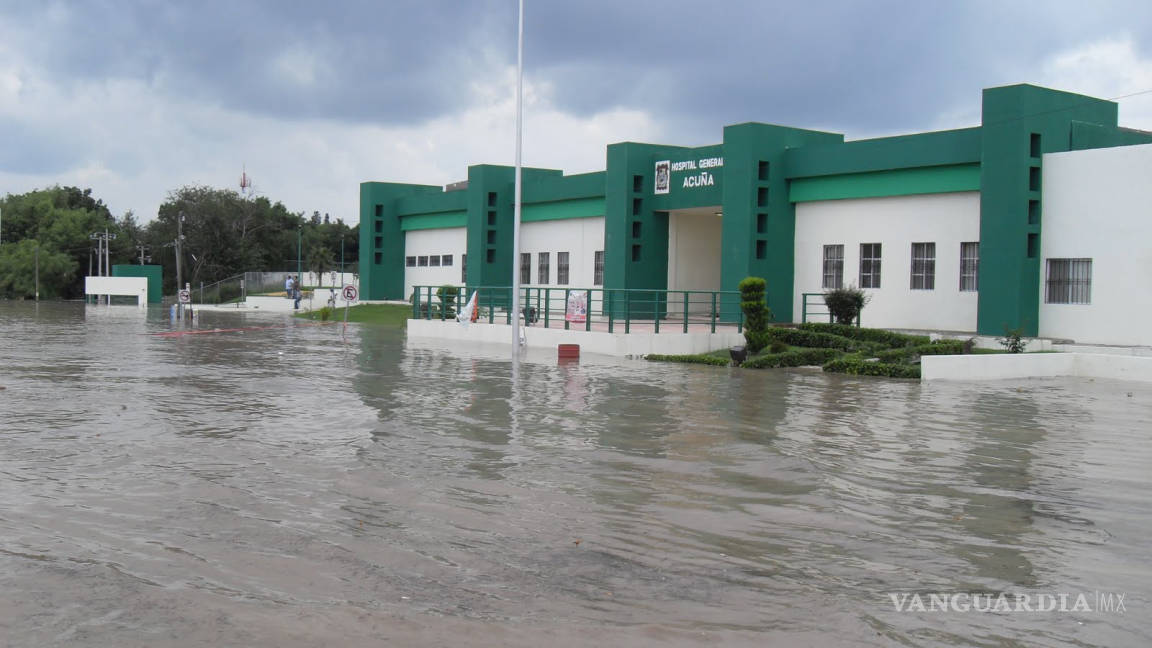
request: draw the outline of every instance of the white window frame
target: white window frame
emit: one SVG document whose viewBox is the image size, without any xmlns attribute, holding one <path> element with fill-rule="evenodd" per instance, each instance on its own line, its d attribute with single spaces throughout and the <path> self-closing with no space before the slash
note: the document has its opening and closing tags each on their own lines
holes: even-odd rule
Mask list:
<svg viewBox="0 0 1152 648">
<path fill-rule="evenodd" d="M 882 256 L 883 252 L 881 243 L 861 243 L 860 246 L 859 284 L 860 288 L 879 289 L 881 285 Z M 875 256 L 865 256 L 865 248 L 868 247 L 870 253 L 875 253 Z"/>
<path fill-rule="evenodd" d="M 822 281 L 822 288 L 826 290 L 831 290 L 843 288 L 844 244 L 831 244 L 823 246 Z"/>
<path fill-rule="evenodd" d="M 935 242 L 913 242 L 911 248 L 910 290 L 934 290 L 935 272 L 936 246 Z"/>
<path fill-rule="evenodd" d="M 975 242 L 962 242 L 960 253 L 960 275 L 959 290 L 962 292 L 978 292 L 979 288 L 979 241 Z"/>
<path fill-rule="evenodd" d="M 557 252 L 557 276 L 556 285 L 568 285 L 570 280 L 570 257 L 569 252 Z"/>
<path fill-rule="evenodd" d="M 1092 262 L 1092 258 L 1047 258 L 1046 264 L 1045 303 L 1052 304 L 1091 305 Z"/>
<path fill-rule="evenodd" d="M 540 285 L 548 285 L 550 282 L 550 252 L 540 252 L 538 255 L 538 268 L 537 266 L 538 279 L 537 283 Z"/>
</svg>

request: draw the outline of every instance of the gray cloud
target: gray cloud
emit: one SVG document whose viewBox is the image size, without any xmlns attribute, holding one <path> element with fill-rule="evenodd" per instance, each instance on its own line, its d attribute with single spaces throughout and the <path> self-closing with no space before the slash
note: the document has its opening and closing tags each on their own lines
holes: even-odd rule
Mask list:
<svg viewBox="0 0 1152 648">
<path fill-rule="evenodd" d="M 793 3 L 735 0 L 707 3 L 663 0 L 554 2 L 527 2 L 528 75 L 552 82 L 558 107 L 582 115 L 619 107 L 648 110 L 682 126 L 759 120 L 800 125 L 831 125 L 859 131 L 919 128 L 986 85 L 1026 81 L 1044 55 L 1060 48 L 1125 31 L 1144 44 L 1152 37 L 1152 4 L 1143 1 L 1111 2 L 1086 8 L 1081 2 L 915 2 L 888 0 Z M 143 80 L 157 91 L 261 115 L 411 125 L 454 112 L 469 104 L 471 82 L 495 79 L 502 66 L 514 64 L 515 2 L 430 0 L 317 2 L 263 0 L 160 3 L 142 0 L 46 4 L 21 2 L 0 11 L 26 35 L 22 43 L 51 74 L 72 81 L 117 77 Z"/>
</svg>

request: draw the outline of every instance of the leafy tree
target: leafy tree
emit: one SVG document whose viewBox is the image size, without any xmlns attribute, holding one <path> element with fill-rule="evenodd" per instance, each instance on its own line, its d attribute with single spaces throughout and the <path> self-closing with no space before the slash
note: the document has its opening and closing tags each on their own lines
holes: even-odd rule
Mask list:
<svg viewBox="0 0 1152 648">
<path fill-rule="evenodd" d="M 28 288 L 34 277 L 36 249 L 39 249 L 42 297 L 78 298 L 83 295 L 83 273 L 79 269 L 86 268 L 94 247 L 90 234 L 107 231 L 120 237 L 120 225 L 101 201 L 93 197 L 90 189 L 54 186 L 17 195 L 7 195 L 0 201 L 3 212 L 3 244 L 0 251 L 6 257 L 0 275 L 0 296 L 27 297 L 35 293 L 35 287 Z M 116 247 L 110 253 L 112 263 L 125 263 L 129 259 Z"/>
<path fill-rule="evenodd" d="M 26 238 L 16 243 L 4 243 L 0 248 L 0 293 L 17 298 L 32 298 L 36 296 L 37 273 L 39 277 L 39 293 L 42 298 L 58 298 L 64 296 L 75 276 L 77 264 L 71 256 L 48 246 L 43 246 L 35 239 Z"/>
</svg>

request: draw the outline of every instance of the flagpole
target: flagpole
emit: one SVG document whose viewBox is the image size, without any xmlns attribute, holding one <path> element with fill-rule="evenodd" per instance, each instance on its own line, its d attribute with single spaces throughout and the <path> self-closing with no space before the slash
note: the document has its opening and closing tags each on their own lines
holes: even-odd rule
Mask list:
<svg viewBox="0 0 1152 648">
<path fill-rule="evenodd" d="M 524 7 L 524 0 L 519 0 L 518 43 L 516 100 L 516 138 L 514 200 L 512 284 L 512 312 L 513 358 L 517 358 L 520 348 L 520 247 L 521 202 L 522 190 L 522 123 L 523 107 L 522 96 L 523 74 Z"/>
</svg>

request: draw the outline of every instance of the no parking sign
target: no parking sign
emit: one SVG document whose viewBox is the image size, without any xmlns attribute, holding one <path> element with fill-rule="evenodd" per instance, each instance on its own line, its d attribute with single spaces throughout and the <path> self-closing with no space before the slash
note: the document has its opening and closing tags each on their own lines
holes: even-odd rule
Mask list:
<svg viewBox="0 0 1152 648">
<path fill-rule="evenodd" d="M 354 302 L 358 300 L 358 290 L 356 286 L 351 284 L 349 284 L 342 287 L 342 297 L 345 302 Z"/>
</svg>

